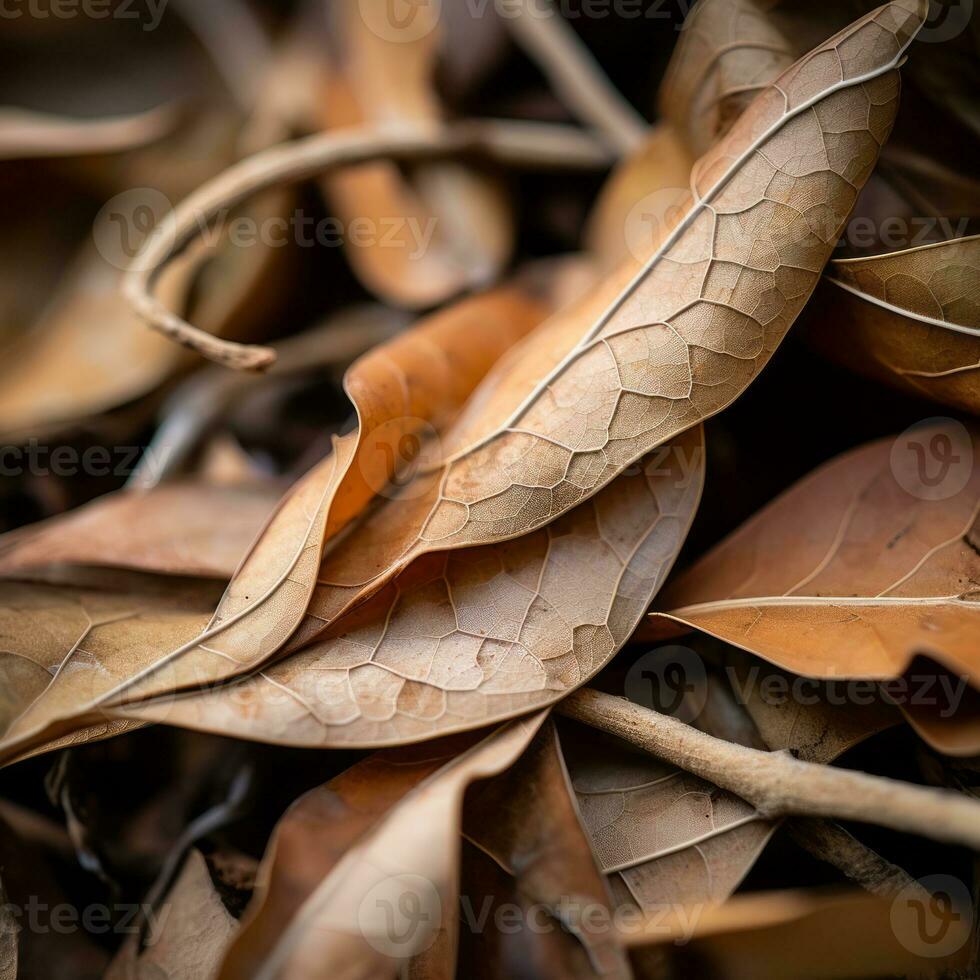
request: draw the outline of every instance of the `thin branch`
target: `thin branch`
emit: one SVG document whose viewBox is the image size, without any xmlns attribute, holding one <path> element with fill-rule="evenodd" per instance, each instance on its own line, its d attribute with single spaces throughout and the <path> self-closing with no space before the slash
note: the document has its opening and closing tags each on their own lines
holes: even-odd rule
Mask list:
<svg viewBox="0 0 980 980">
<path fill-rule="evenodd" d="M 753 804 L 765 819 L 789 815 L 820 816 L 866 822 L 980 850 L 980 801 L 947 791 L 921 787 L 886 778 L 804 762 L 787 753 L 756 750 L 717 739 L 670 717 L 587 687 L 574 693 L 557 706 L 560 713 L 615 735 L 660 758 L 731 791 Z"/>
<path fill-rule="evenodd" d="M 559 96 L 583 121 L 595 128 L 612 148 L 623 154 L 632 153 L 643 143 L 649 128 L 646 121 L 613 85 L 576 33 L 558 12 L 545 0 L 523 0 L 519 7 L 512 10 L 509 3 L 506 19 L 515 39 L 538 65 Z"/>
<path fill-rule="evenodd" d="M 796 818 L 786 822 L 786 829 L 794 842 L 814 857 L 837 868 L 851 881 L 873 894 L 891 899 L 910 886 L 921 889 L 923 898 L 928 898 L 928 892 L 905 871 L 887 860 L 832 821 L 812 818 Z"/>
<path fill-rule="evenodd" d="M 611 164 L 609 152 L 590 135 L 567 126 L 487 120 L 432 127 L 376 127 L 321 134 L 271 148 L 239 162 L 198 189 L 162 220 L 135 259 L 123 282 L 124 294 L 140 318 L 169 338 L 217 362 L 241 370 L 265 370 L 277 359 L 274 349 L 225 341 L 193 326 L 168 310 L 152 294 L 152 287 L 170 260 L 206 229 L 209 223 L 223 210 L 232 209 L 255 194 L 281 184 L 301 181 L 334 169 L 384 158 L 411 160 L 475 152 L 505 163 L 547 168 L 600 169 Z"/>
</svg>

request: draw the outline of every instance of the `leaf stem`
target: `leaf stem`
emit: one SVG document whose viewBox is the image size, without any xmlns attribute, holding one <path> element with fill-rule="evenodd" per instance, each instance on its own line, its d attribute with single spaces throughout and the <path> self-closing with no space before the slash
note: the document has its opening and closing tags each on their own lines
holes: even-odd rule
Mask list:
<svg viewBox="0 0 980 980">
<path fill-rule="evenodd" d="M 199 188 L 162 220 L 131 265 L 123 283 L 123 292 L 139 317 L 161 334 L 219 363 L 242 370 L 265 370 L 277 359 L 272 348 L 224 341 L 194 326 L 165 308 L 152 294 L 153 285 L 169 262 L 206 229 L 218 214 L 236 207 L 254 194 L 281 184 L 297 182 L 336 168 L 392 157 L 403 161 L 473 152 L 507 163 L 548 168 L 600 169 L 613 163 L 610 152 L 591 135 L 568 126 L 480 119 L 443 126 L 394 126 L 347 130 L 316 135 L 270 148 L 239 162 Z"/>
</svg>

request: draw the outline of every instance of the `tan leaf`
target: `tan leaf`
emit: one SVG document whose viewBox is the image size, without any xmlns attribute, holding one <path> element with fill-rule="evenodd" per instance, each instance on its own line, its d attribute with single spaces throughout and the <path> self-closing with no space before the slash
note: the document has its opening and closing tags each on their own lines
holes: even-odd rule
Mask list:
<svg viewBox="0 0 980 980">
<path fill-rule="evenodd" d="M 924 654 L 980 685 L 977 638 L 980 627 L 980 556 L 976 546 L 980 508 L 980 445 L 974 432 L 971 457 L 964 446 L 955 446 L 960 473 L 969 474 L 961 490 L 942 499 L 923 499 L 930 487 L 918 483 L 921 465 L 927 466 L 926 479 L 935 477 L 936 460 L 918 457 L 910 450 L 929 446 L 946 432 L 941 426 L 923 429 L 903 443 L 890 439 L 874 442 L 824 465 L 783 494 L 680 576 L 658 603 L 663 612 L 651 614 L 705 631 L 802 676 L 889 679 L 901 675 L 916 654 Z"/>
<path fill-rule="evenodd" d="M 199 850 L 192 849 L 188 854 L 180 874 L 163 903 L 154 912 L 155 922 L 149 932 L 146 947 L 140 951 L 136 935 L 131 936 L 105 973 L 106 980 L 211 980 L 217 976 L 222 957 L 238 928 L 238 924 L 224 906 L 211 878 L 206 861 Z"/>
<path fill-rule="evenodd" d="M 327 623 L 387 582 L 419 554 L 513 538 L 541 527 L 596 492 L 646 452 L 729 405 L 748 386 L 769 359 L 811 293 L 892 123 L 897 104 L 898 76 L 894 68 L 922 20 L 922 3 L 913 16 L 898 2 L 879 9 L 797 63 L 758 98 L 722 142 L 700 161 L 692 181 L 699 201 L 628 283 L 612 276 L 571 315 L 564 312 L 541 327 L 474 395 L 473 405 L 447 437 L 446 464 L 421 472 L 402 492 L 327 551 L 310 613 Z M 299 633 L 305 641 L 316 630 L 307 626 Z"/>
<path fill-rule="evenodd" d="M 181 352 L 173 344 L 145 329 L 120 296 L 121 270 L 110 265 L 91 244 L 80 251 L 40 319 L 9 349 L 0 373 L 0 416 L 3 434 L 9 441 L 100 412 L 145 393 L 169 375 L 180 364 Z M 183 256 L 162 277 L 157 293 L 168 308 L 180 309 L 186 299 L 194 266 Z"/>
<path fill-rule="evenodd" d="M 706 976 L 728 978 L 766 977 L 775 980 L 831 980 L 837 978 L 928 975 L 937 971 L 961 969 L 968 961 L 968 915 L 957 920 L 950 947 L 958 933 L 964 937 L 957 952 L 944 955 L 941 949 L 931 949 L 932 956 L 919 955 L 925 945 L 917 932 L 915 902 L 908 902 L 908 911 L 895 913 L 895 903 L 853 889 L 844 891 L 794 891 L 760 892 L 741 895 L 720 906 L 697 910 L 672 910 L 668 916 L 655 915 L 623 933 L 623 940 L 636 950 L 673 942 L 685 946 L 686 954 Z"/>
<path fill-rule="evenodd" d="M 782 33 L 771 8 L 775 5 L 765 0 L 702 0 L 691 11 L 685 21 L 662 84 L 659 102 L 661 112 L 695 155 L 704 153 L 725 133 L 748 106 L 754 97 L 793 62 L 800 52 Z"/>
<path fill-rule="evenodd" d="M 301 796 L 279 821 L 261 863 L 254 894 L 242 923 L 242 928 L 223 961 L 221 980 L 243 980 L 253 976 L 254 966 L 270 953 L 298 910 L 335 867 L 341 858 L 385 818 L 412 790 L 477 742 L 477 736 L 467 735 L 392 751 L 374 753 L 327 783 Z"/>
<path fill-rule="evenodd" d="M 767 695 L 767 682 L 776 677 L 791 683 L 792 678 L 767 664 L 756 664 L 740 659 L 734 668 L 733 686 L 756 727 L 765 746 L 773 751 L 790 750 L 797 758 L 807 761 L 829 764 L 864 740 L 899 723 L 901 716 L 892 708 L 876 697 L 868 703 L 837 704 L 818 694 L 811 695 L 806 701 L 790 696 Z"/>
<path fill-rule="evenodd" d="M 873 257 L 834 261 L 824 278 L 809 325 L 809 335 L 820 349 L 846 365 L 895 386 L 980 415 L 980 235 Z"/>
<path fill-rule="evenodd" d="M 230 578 L 274 507 L 278 496 L 274 488 L 266 486 L 217 486 L 200 483 L 174 483 L 143 492 L 120 491 L 98 499 L 71 512 L 0 536 L 0 575 L 11 576 L 61 563 L 107 566 L 173 575 Z"/>
<path fill-rule="evenodd" d="M 216 601 L 216 583 L 199 583 L 182 580 L 159 580 L 131 575 L 125 593 L 0 581 L 0 634 L 4 639 L 0 657 L 5 681 L 0 696 L 0 751 L 5 759 L 19 755 L 32 745 L 59 737 L 69 728 L 89 727 L 78 719 L 95 710 L 107 691 L 154 663 L 175 647 L 198 635 Z M 98 713 L 94 723 L 106 721 Z"/>
<path fill-rule="evenodd" d="M 135 190 L 112 200 L 104 233 L 93 231 L 94 241 L 81 247 L 46 309 L 9 351 L 0 372 L 0 432 L 10 441 L 40 434 L 115 407 L 147 393 L 188 362 L 186 353 L 144 325 L 121 294 L 124 267 L 147 229 L 141 216 L 147 208 L 157 220 L 163 217 L 166 199 L 161 192 Z M 214 258 L 201 269 L 203 251 L 191 248 L 164 271 L 154 291 L 168 309 L 183 314 L 191 303 L 197 323 L 214 335 L 239 335 L 255 329 L 275 292 L 271 280 L 286 250 L 263 241 L 245 249 L 226 242 L 216 249 Z M 258 226 L 289 211 L 293 200 L 292 191 L 280 191 L 257 198 L 247 215 Z M 206 287 L 214 274 L 220 274 L 221 287 L 192 303 L 195 285 Z M 173 170 L 175 152 L 162 162 Z"/>
<path fill-rule="evenodd" d="M 483 725 L 553 703 L 602 668 L 628 638 L 673 563 L 696 511 L 703 480 L 703 445 L 700 427 L 678 440 L 665 460 L 656 455 L 550 526 L 509 543 L 434 554 L 417 561 L 389 585 L 332 627 L 326 637 L 227 687 L 170 700 L 112 708 L 112 715 L 139 721 L 155 721 L 277 743 L 317 746 L 376 746 L 416 740 Z"/>
<path fill-rule="evenodd" d="M 603 872 L 617 874 L 639 906 L 649 909 L 725 901 L 746 874 L 774 831 L 774 823 L 762 820 L 753 806 L 712 784 L 629 748 L 624 743 L 589 732 L 588 737 L 577 737 L 568 746 L 568 760 L 581 813 Z"/>
<path fill-rule="evenodd" d="M 467 288 L 485 285 L 495 279 L 509 256 L 513 231 L 507 201 L 495 182 L 456 162 L 426 163 L 406 178 L 395 163 L 383 161 L 349 168 L 320 181 L 345 234 L 346 253 L 356 274 L 369 289 L 390 303 L 417 309 L 432 306 Z M 366 0 L 359 4 L 338 4 L 331 8 L 332 45 L 335 55 L 324 84 L 323 122 L 327 130 L 374 124 L 430 126 L 443 118 L 433 79 L 442 31 L 438 6 L 413 9 L 410 30 L 391 37 L 396 19 L 386 12 L 386 0 Z M 380 21 L 388 30 L 373 29 Z"/>
<path fill-rule="evenodd" d="M 460 823 L 464 790 L 474 781 L 495 775 L 516 762 L 545 718 L 543 713 L 498 729 L 421 781 L 349 847 L 311 892 L 270 948 L 262 947 L 264 972 L 284 979 L 344 976 L 344 966 L 356 963 L 360 976 L 395 978 L 410 961 L 419 976 L 451 979 L 455 965 Z M 401 749 L 387 756 L 395 766 L 406 749 Z M 409 759 L 419 760 L 419 750 L 409 749 Z M 370 795 L 373 783 L 364 788 Z"/>
<path fill-rule="evenodd" d="M 429 429 L 446 423 L 499 354 L 544 315 L 544 308 L 528 287 L 507 286 L 462 302 L 430 318 L 359 360 L 348 372 L 345 384 L 358 413 L 359 428 L 336 441 L 335 451 L 297 483 L 281 503 L 234 576 L 205 629 L 197 615 L 198 599 L 189 606 L 194 611 L 145 641 L 133 634 L 126 618 L 113 628 L 113 644 L 88 653 L 89 671 L 63 670 L 79 657 L 73 645 L 78 636 L 77 613 L 91 600 L 126 613 L 142 608 L 140 596 L 120 591 L 91 598 L 86 592 L 38 592 L 33 616 L 44 627 L 24 642 L 31 643 L 30 661 L 56 676 L 46 688 L 31 669 L 32 690 L 38 698 L 1 744 L 6 754 L 20 756 L 26 749 L 25 739 L 50 741 L 52 724 L 89 727 L 92 711 L 104 723 L 103 708 L 123 700 L 213 683 L 259 665 L 276 652 L 302 618 L 315 578 L 324 532 L 331 533 L 383 488 L 399 463 L 411 463 Z M 407 453 L 400 447 L 406 438 L 420 444 Z M 63 605 L 70 609 L 69 627 L 62 627 Z M 16 716 L 26 705 L 18 695 Z"/>
<path fill-rule="evenodd" d="M 631 973 L 627 959 L 615 940 L 611 926 L 610 895 L 598 868 L 577 807 L 554 724 L 548 720 L 519 761 L 509 771 L 468 793 L 464 818 L 464 833 L 512 883 L 506 894 L 525 908 L 546 908 L 553 920 L 548 929 L 529 917 L 523 924 L 520 943 L 542 974 L 572 978 L 612 977 L 629 978 Z M 520 953 L 496 949 L 496 943 L 515 944 L 493 929 L 476 931 L 469 963 L 481 962 L 483 974 L 492 975 L 495 967 L 506 973 L 506 964 Z M 486 891 L 475 892 L 474 912 L 478 913 Z"/>
</svg>

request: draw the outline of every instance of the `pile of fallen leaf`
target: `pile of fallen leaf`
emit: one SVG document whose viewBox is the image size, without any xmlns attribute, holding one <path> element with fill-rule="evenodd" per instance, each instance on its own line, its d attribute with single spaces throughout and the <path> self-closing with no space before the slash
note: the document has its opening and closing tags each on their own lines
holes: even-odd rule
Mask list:
<svg viewBox="0 0 980 980">
<path fill-rule="evenodd" d="M 67 17 L 36 5 L 4 20 L 0 56 L 0 347 L 0 978 L 571 978 L 980 976 L 980 304 L 978 22 L 969 5 L 907 0 L 705 0 L 689 4 L 566 4 L 310 0 L 306 3 L 176 0 L 167 8 L 114 1 Z"/>
</svg>

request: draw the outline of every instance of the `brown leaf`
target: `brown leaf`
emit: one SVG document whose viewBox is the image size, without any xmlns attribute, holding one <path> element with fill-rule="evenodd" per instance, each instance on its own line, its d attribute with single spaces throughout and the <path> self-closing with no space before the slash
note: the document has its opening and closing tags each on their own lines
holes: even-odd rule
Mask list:
<svg viewBox="0 0 980 980">
<path fill-rule="evenodd" d="M 496 730 L 419 782 L 348 848 L 311 892 L 286 927 L 267 948 L 261 945 L 263 970 L 284 979 L 348 975 L 395 978 L 410 962 L 414 975 L 430 978 L 452 978 L 455 966 L 460 824 L 464 790 L 474 781 L 494 776 L 516 762 L 545 718 L 543 713 Z M 419 760 L 420 749 L 401 749 L 384 756 L 396 767 L 400 758 Z M 373 780 L 363 787 L 370 797 L 376 784 Z M 343 972 L 356 968 L 356 975 Z"/>
<path fill-rule="evenodd" d="M 639 906 L 648 910 L 725 901 L 742 880 L 773 833 L 776 825 L 760 818 L 755 808 L 732 793 L 634 750 L 618 740 L 579 733 L 568 747 L 568 758 L 579 806 L 603 872 L 618 877 Z"/>
<path fill-rule="evenodd" d="M 106 972 L 106 980 L 157 980 L 162 977 L 172 980 L 208 980 L 217 976 L 222 957 L 238 928 L 238 924 L 224 906 L 211 878 L 206 861 L 199 850 L 192 849 L 188 854 L 180 874 L 163 903 L 155 912 L 155 927 L 150 931 L 145 948 L 140 952 L 136 935 L 130 937 Z"/>
<path fill-rule="evenodd" d="M 799 674 L 818 677 L 893 678 L 902 674 L 916 654 L 925 654 L 980 685 L 976 638 L 980 623 L 980 560 L 975 543 L 980 502 L 980 446 L 975 433 L 952 451 L 960 456 L 958 474 L 969 474 L 961 489 L 941 499 L 924 499 L 934 488 L 920 481 L 920 463 L 928 480 L 935 476 L 936 460 L 910 450 L 944 446 L 945 429 L 933 425 L 897 440 L 876 441 L 824 465 L 778 498 L 680 576 L 658 603 L 663 612 L 651 614 L 707 632 Z"/>
<path fill-rule="evenodd" d="M 628 978 L 632 975 L 624 954 L 612 935 L 609 893 L 598 868 L 577 807 L 554 724 L 548 720 L 522 757 L 508 772 L 469 792 L 464 817 L 464 833 L 512 881 L 510 895 L 525 908 L 543 908 L 551 914 L 550 929 L 530 920 L 525 922 L 519 942 L 536 961 L 538 970 L 548 975 L 572 978 L 613 977 Z M 504 972 L 517 953 L 492 952 L 496 943 L 513 944 L 493 929 L 479 930 L 469 959 L 471 971 L 481 967 L 481 975 L 493 976 L 495 970 Z M 473 910 L 478 915 L 484 895 L 477 892 Z"/>
<path fill-rule="evenodd" d="M 465 289 L 493 282 L 508 258 L 513 232 L 507 201 L 495 182 L 456 162 L 428 163 L 406 178 L 396 164 L 384 161 L 352 167 L 324 178 L 321 183 L 345 233 L 346 253 L 355 272 L 368 288 L 388 302 L 412 308 L 430 307 Z M 433 79 L 442 31 L 438 7 L 414 10 L 408 29 L 401 31 L 385 9 L 386 0 L 367 0 L 362 4 L 338 4 L 331 9 L 332 45 L 336 54 L 324 85 L 323 120 L 327 129 L 376 124 L 429 126 L 443 117 Z M 355 230 L 359 227 L 374 229 L 362 242 Z"/>
<path fill-rule="evenodd" d="M 834 261 L 823 280 L 809 324 L 809 335 L 820 349 L 847 366 L 892 385 L 975 414 L 980 414 L 980 235 L 878 256 Z"/>
<path fill-rule="evenodd" d="M 128 589 L 117 592 L 0 581 L 0 633 L 5 639 L 0 655 L 5 681 L 0 700 L 0 750 L 5 760 L 22 754 L 26 749 L 76 729 L 107 721 L 96 708 L 109 691 L 138 672 L 156 664 L 168 651 L 199 634 L 216 599 L 215 584 L 130 576 Z M 172 673 L 165 680 L 173 683 Z"/>
<path fill-rule="evenodd" d="M 759 92 L 791 64 L 803 52 L 783 35 L 772 9 L 775 5 L 764 0 L 702 0 L 691 11 L 685 21 L 661 87 L 659 102 L 661 112 L 695 155 L 703 154 L 726 132 Z"/>
<path fill-rule="evenodd" d="M 101 724 L 107 718 L 102 709 L 131 698 L 161 693 L 169 698 L 180 688 L 210 685 L 258 665 L 273 655 L 299 622 L 315 579 L 323 533 L 337 528 L 382 489 L 398 464 L 411 463 L 429 429 L 446 423 L 496 357 L 543 316 L 543 305 L 527 289 L 512 285 L 472 298 L 433 316 L 357 361 L 346 376 L 346 388 L 358 411 L 359 428 L 336 442 L 335 451 L 304 477 L 283 500 L 233 578 L 205 629 L 199 617 L 200 597 L 210 597 L 211 589 L 200 589 L 182 611 L 179 598 L 165 594 L 152 602 L 164 602 L 169 619 L 144 640 L 133 628 L 132 617 L 141 621 L 144 598 L 121 588 L 101 594 L 70 590 L 29 592 L 34 618 L 44 628 L 21 640 L 29 645 L 28 663 L 41 666 L 41 676 L 33 667 L 25 684 L 31 698 L 17 694 L 10 721 L 36 696 L 37 700 L 0 745 L 12 756 L 21 756 L 28 745 L 52 739 L 49 725 L 89 727 L 93 711 Z M 107 626 L 112 639 L 84 653 L 87 671 L 63 669 L 80 658 L 74 645 L 84 633 L 79 618 L 92 602 L 124 617 Z M 20 597 L 20 586 L 10 585 L 8 595 Z M 407 438 L 413 447 L 408 453 L 402 447 Z"/>
<path fill-rule="evenodd" d="M 696 511 L 703 479 L 704 447 L 700 427 L 679 439 L 665 461 L 658 454 L 546 528 L 508 543 L 434 554 L 416 562 L 380 592 L 337 623 L 317 642 L 230 686 L 159 703 L 153 701 L 112 710 L 112 716 L 141 721 L 156 721 L 278 743 L 315 746 L 376 746 L 417 740 L 484 725 L 551 704 L 600 670 L 627 639 L 673 563 Z"/>
<path fill-rule="evenodd" d="M 680 963 L 696 967 L 697 974 L 727 979 L 765 976 L 774 980 L 829 980 L 837 978 L 928 975 L 936 970 L 956 970 L 968 962 L 965 948 L 946 956 L 938 949 L 929 950 L 938 956 L 919 955 L 924 945 L 917 937 L 913 902 L 905 913 L 895 913 L 895 903 L 855 890 L 829 892 L 797 890 L 740 895 L 720 907 L 706 908 L 693 918 L 688 910 L 679 910 L 666 917 L 652 916 L 647 922 L 624 933 L 624 938 L 633 948 L 644 949 L 656 944 L 677 943 Z M 969 928 L 966 915 L 954 927 L 961 936 Z"/>
<path fill-rule="evenodd" d="M 726 901 L 751 869 L 780 823 L 760 818 L 755 808 L 734 794 L 636 750 L 620 740 L 572 725 L 564 739 L 582 812 L 603 867 L 619 893 L 650 913 L 681 907 L 695 908 Z M 754 748 L 792 751 L 798 758 L 828 764 L 869 736 L 899 722 L 899 714 L 881 702 L 837 707 L 818 694 L 805 699 L 779 695 L 783 689 L 772 685 L 777 674 L 789 691 L 789 678 L 771 667 L 741 655 L 725 665 L 724 674 L 695 675 L 682 664 L 684 689 L 690 699 L 680 706 L 694 712 L 693 724 L 708 734 Z"/>
<path fill-rule="evenodd" d="M 334 451 L 308 473 L 288 493 L 230 583 L 207 629 L 194 642 L 172 650 L 148 675 L 149 685 L 134 676 L 125 686 L 126 698 L 216 680 L 251 669 L 271 657 L 287 639 L 301 620 L 314 584 L 324 537 L 335 533 L 396 475 L 396 468 L 413 462 L 428 437 L 449 422 L 478 380 L 510 345 L 544 316 L 544 307 L 526 290 L 514 285 L 470 298 L 419 323 L 416 327 L 359 359 L 345 375 L 345 388 L 357 412 L 358 427 L 335 441 Z M 173 666 L 166 686 L 151 676 L 160 668 Z"/>
<path fill-rule="evenodd" d="M 447 437 L 445 464 L 424 472 L 327 552 L 309 613 L 327 623 L 383 585 L 421 553 L 509 539 L 541 527 L 596 492 L 646 452 L 732 403 L 762 369 L 808 298 L 889 131 L 897 103 L 898 76 L 894 69 L 922 20 L 922 3 L 913 16 L 898 2 L 879 9 L 797 63 L 755 101 L 722 142 L 700 161 L 692 181 L 699 200 L 629 283 L 611 277 L 575 311 L 551 319 L 475 393 L 472 408 Z M 315 627 L 300 632 L 306 641 Z"/>
<path fill-rule="evenodd" d="M 477 738 L 469 735 L 393 751 L 375 753 L 297 800 L 278 823 L 260 867 L 255 893 L 248 907 L 241 930 L 225 957 L 221 974 L 222 980 L 243 980 L 254 975 L 254 966 L 270 953 L 301 906 L 333 870 L 348 849 L 355 846 L 419 785 L 477 742 Z"/>
<path fill-rule="evenodd" d="M 230 578 L 274 507 L 278 496 L 274 488 L 266 486 L 217 486 L 200 483 L 178 483 L 159 486 L 147 492 L 121 491 L 98 499 L 66 514 L 0 536 L 0 574 L 9 577 L 61 563 L 105 566 L 192 577 Z"/>
</svg>

